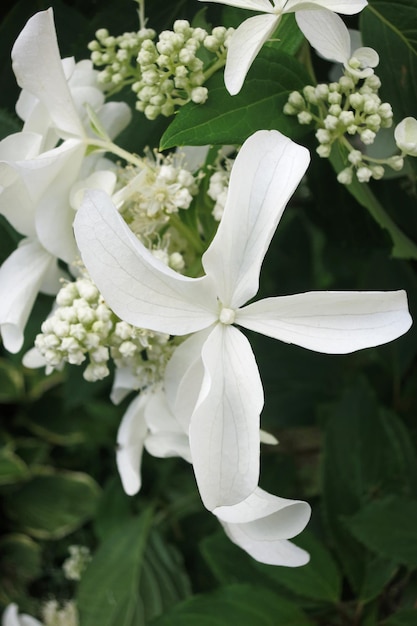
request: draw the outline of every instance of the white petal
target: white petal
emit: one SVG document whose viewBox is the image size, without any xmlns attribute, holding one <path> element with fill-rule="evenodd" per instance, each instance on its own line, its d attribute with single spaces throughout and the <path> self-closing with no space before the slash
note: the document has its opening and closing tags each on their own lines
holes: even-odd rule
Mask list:
<svg viewBox="0 0 417 626">
<path fill-rule="evenodd" d="M 373 74 L 373 68 L 377 67 L 379 63 L 379 56 L 377 52 L 372 48 L 368 47 L 360 47 L 355 50 L 352 54 L 352 58 L 357 59 L 360 63 L 360 68 L 355 68 L 348 62 L 347 67 L 349 73 L 359 78 L 365 78 Z"/>
<path fill-rule="evenodd" d="M 299 27 L 313 48 L 315 48 L 320 55 L 326 59 L 346 64 L 351 56 L 351 45 L 349 31 L 341 18 L 337 15 L 327 10 L 308 11 L 297 11 L 296 18 Z"/>
<path fill-rule="evenodd" d="M 116 459 L 118 469 L 124 490 L 129 495 L 134 495 L 141 489 L 141 462 L 144 442 L 147 432 L 147 428 L 144 415 L 146 406 L 148 401 L 148 397 L 146 393 L 140 393 L 129 405 L 123 417 L 118 431 Z"/>
<path fill-rule="evenodd" d="M 191 454 L 189 444 L 188 434 L 184 432 L 173 414 L 170 410 L 167 403 L 166 396 L 162 388 L 156 388 L 151 394 L 145 412 L 145 416 L 146 422 L 150 431 L 145 441 L 145 446 L 147 451 L 154 456 L 164 458 L 175 456 L 181 457 L 188 462 L 191 462 Z"/>
<path fill-rule="evenodd" d="M 117 367 L 115 370 L 110 398 L 113 403 L 117 406 L 132 390 L 138 390 L 138 380 L 130 367 L 125 367 L 121 368 Z"/>
<path fill-rule="evenodd" d="M 110 307 L 120 318 L 136 326 L 170 334 L 179 335 L 187 334 L 209 326 L 217 317 L 217 303 L 212 284 L 208 278 L 192 279 L 176 273 L 153 256 L 136 238 L 118 213 L 108 196 L 100 191 L 86 192 L 83 203 L 77 214 L 74 225 L 77 240 L 85 266 Z"/>
<path fill-rule="evenodd" d="M 7 350 L 13 353 L 19 352 L 23 344 L 23 333 L 32 308 L 45 276 L 56 261 L 37 241 L 23 240 L 19 246 L 7 259 L 0 268 L 0 325 L 3 342 Z"/>
<path fill-rule="evenodd" d="M 250 495 L 257 486 L 259 474 L 259 418 L 263 403 L 263 391 L 257 366 L 249 343 L 242 333 L 233 327 L 218 324 L 206 340 L 202 353 L 205 373 L 199 400 L 191 420 L 190 431 L 190 443 L 193 465 L 200 494 L 205 506 L 210 510 L 219 506 L 236 504 Z"/>
<path fill-rule="evenodd" d="M 113 139 L 119 135 L 128 125 L 132 118 L 131 108 L 125 103 L 121 102 L 108 102 L 103 105 L 97 113 L 97 116 L 110 138 Z"/>
<path fill-rule="evenodd" d="M 14 603 L 10 603 L 5 609 L 3 613 L 2 620 L 2 626 L 44 626 L 38 620 L 26 614 L 18 614 L 18 606 Z"/>
<path fill-rule="evenodd" d="M 298 535 L 305 527 L 310 519 L 311 509 L 308 503 L 278 497 L 268 493 L 258 487 L 247 499 L 233 506 L 216 508 L 213 512 L 221 522 L 230 539 L 249 553 L 255 559 L 268 564 L 294 566 L 305 564 L 309 557 L 307 553 L 285 540 Z"/>
<path fill-rule="evenodd" d="M 291 12 L 309 10 L 319 10 L 323 8 L 338 13 L 350 15 L 358 13 L 364 9 L 368 3 L 367 0 L 292 0 L 288 0 L 285 6 L 284 13 Z"/>
<path fill-rule="evenodd" d="M 202 259 L 204 268 L 207 274 L 211 275 L 216 284 L 218 296 L 223 305 L 234 309 L 242 305 L 255 295 L 258 289 L 260 268 L 271 239 L 287 203 L 302 177 L 309 163 L 309 153 L 307 149 L 298 145 L 277 131 L 258 131 L 246 140 L 239 153 L 232 168 L 226 205 L 217 233 Z"/>
<path fill-rule="evenodd" d="M 250 532 L 248 533 L 245 525 L 239 525 L 222 523 L 225 532 L 231 541 L 247 552 L 254 559 L 259 562 L 270 565 L 292 567 L 297 567 L 302 566 L 308 563 L 310 558 L 308 553 L 291 542 L 287 540 L 261 540 L 253 537 Z"/>
<path fill-rule="evenodd" d="M 261 48 L 278 26 L 280 17 L 269 13 L 248 18 L 236 29 L 231 38 L 228 46 L 224 78 L 226 87 L 231 95 L 235 95 L 240 91 L 251 65 Z"/>
<path fill-rule="evenodd" d="M 26 368 L 33 369 L 44 367 L 47 365 L 46 361 L 44 357 L 37 348 L 32 348 L 24 354 L 22 359 L 22 363 Z"/>
<path fill-rule="evenodd" d="M 295 295 L 264 299 L 241 309 L 236 316 L 236 323 L 250 329 L 280 340 L 320 352 L 332 354 L 342 354 L 369 347 L 381 345 L 399 337 L 410 328 L 412 321 L 408 310 L 406 293 L 402 291 L 394 292 L 311 292 Z"/>
<path fill-rule="evenodd" d="M 13 69 L 20 87 L 28 91 L 39 99 L 47 109 L 55 126 L 66 136 L 84 136 L 84 131 L 76 112 L 66 80 L 61 61 L 53 20 L 53 11 L 49 10 L 37 13 L 29 20 L 17 39 L 12 50 Z"/>
<path fill-rule="evenodd" d="M 209 329 L 193 334 L 177 347 L 175 349 L 165 369 L 164 384 L 168 405 L 185 432 L 188 432 L 191 416 L 194 410 L 202 387 L 204 376 L 204 369 L 202 359 L 202 350 L 206 340 L 211 332 L 212 326 Z"/>
<path fill-rule="evenodd" d="M 256 11 L 271 12 L 274 10 L 269 0 L 199 0 L 204 1 L 214 2 L 222 4 L 225 4 L 229 6 Z"/>
<path fill-rule="evenodd" d="M 399 149 L 410 156 L 417 156 L 417 120 L 412 117 L 406 117 L 395 127 L 394 135 L 396 143 Z"/>
</svg>

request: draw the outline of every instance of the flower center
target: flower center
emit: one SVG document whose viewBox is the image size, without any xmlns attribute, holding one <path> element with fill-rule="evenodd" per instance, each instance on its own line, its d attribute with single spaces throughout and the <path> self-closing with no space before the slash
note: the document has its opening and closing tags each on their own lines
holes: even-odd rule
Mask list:
<svg viewBox="0 0 417 626">
<path fill-rule="evenodd" d="M 234 323 L 235 319 L 235 311 L 232 309 L 224 307 L 225 308 L 222 308 L 219 315 L 219 319 L 222 324 L 229 325 Z"/>
</svg>

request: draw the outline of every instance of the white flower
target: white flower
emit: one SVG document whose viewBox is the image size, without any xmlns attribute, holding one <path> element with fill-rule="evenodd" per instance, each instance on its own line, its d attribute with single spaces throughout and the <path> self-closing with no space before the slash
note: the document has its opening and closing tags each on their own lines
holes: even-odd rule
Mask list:
<svg viewBox="0 0 417 626">
<path fill-rule="evenodd" d="M 43 626 L 41 622 L 34 618 L 26 614 L 19 614 L 17 605 L 13 603 L 7 606 L 3 614 L 2 619 L 2 626 Z"/>
<path fill-rule="evenodd" d="M 263 45 L 278 27 L 282 15 L 295 12 L 298 25 L 314 48 L 316 44 L 310 41 L 310 30 L 309 26 L 317 11 L 322 12 L 322 29 L 314 38 L 325 41 L 331 34 L 333 24 L 327 20 L 332 11 L 339 13 L 351 15 L 359 12 L 367 5 L 367 0 L 272 0 L 272 4 L 269 0 L 208 0 L 245 9 L 261 12 L 265 14 L 248 18 L 238 27 L 229 40 L 225 73 L 225 86 L 233 96 L 240 91 L 247 73 L 254 59 Z M 326 11 L 319 11 L 326 8 Z"/>
<path fill-rule="evenodd" d="M 352 48 L 352 36 L 343 21 L 337 14 L 323 8 L 324 9 L 310 12 L 302 11 L 297 14 L 297 23 L 310 43 L 322 57 L 331 61 L 342 63 L 350 75 L 360 79 L 373 75 L 373 68 L 379 64 L 379 56 L 375 50 L 369 47 Z"/>
<path fill-rule="evenodd" d="M 25 239 L 0 268 L 0 327 L 5 347 L 12 352 L 18 352 L 22 346 L 24 328 L 38 292 L 53 294 L 57 292 L 62 271 L 58 269 L 57 259 L 69 264 L 73 262 L 78 253 L 72 230 L 74 211 L 70 204 L 71 187 L 79 177 L 85 177 L 97 167 L 99 153 L 85 157 L 89 132 L 86 103 L 96 112 L 104 128 L 112 135 L 120 131 L 129 120 L 130 113 L 126 105 L 117 103 L 104 104 L 104 95 L 94 84 L 96 75 L 90 62 L 82 62 L 76 65 L 71 58 L 61 62 L 53 21 L 52 10 L 34 14 L 16 40 L 12 51 L 13 67 L 22 91 L 16 108 L 24 123 L 22 132 L 11 135 L 0 142 L 0 212 Z"/>
<path fill-rule="evenodd" d="M 308 151 L 276 131 L 258 131 L 244 143 L 233 166 L 226 206 L 217 233 L 202 259 L 205 275 L 199 278 L 191 278 L 178 274 L 157 260 L 133 235 L 106 194 L 99 191 L 88 192 L 75 220 L 76 238 L 86 267 L 109 306 L 122 319 L 136 326 L 174 335 L 191 335 L 176 349 L 167 366 L 164 383 L 170 408 L 189 434 L 192 461 L 202 500 L 208 509 L 236 504 L 247 498 L 257 488 L 259 471 L 259 419 L 263 404 L 263 390 L 256 362 L 248 340 L 233 324 L 291 343 L 324 353 L 346 353 L 387 342 L 406 332 L 411 323 L 405 292 L 315 292 L 266 299 L 244 306 L 258 291 L 261 264 L 286 204 L 304 174 L 309 161 Z"/>
<path fill-rule="evenodd" d="M 417 155 L 417 120 L 412 117 L 406 117 L 396 127 L 394 133 L 396 143 L 399 149 L 405 154 L 416 157 Z"/>
</svg>

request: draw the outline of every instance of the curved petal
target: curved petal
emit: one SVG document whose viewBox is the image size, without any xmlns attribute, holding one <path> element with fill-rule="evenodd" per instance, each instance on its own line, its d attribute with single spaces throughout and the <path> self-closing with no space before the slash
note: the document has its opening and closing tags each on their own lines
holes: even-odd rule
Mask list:
<svg viewBox="0 0 417 626">
<path fill-rule="evenodd" d="M 188 432 L 191 416 L 194 410 L 202 387 L 204 376 L 204 369 L 202 359 L 202 350 L 205 342 L 212 330 L 212 326 L 209 329 L 193 334 L 182 343 L 176 347 L 171 357 L 166 366 L 164 380 L 164 384 L 168 405 L 185 432 Z"/>
<path fill-rule="evenodd" d="M 4 345 L 9 352 L 15 353 L 19 351 L 23 344 L 23 335 L 25 327 L 34 303 L 44 279 L 51 267 L 56 261 L 38 242 L 27 239 L 22 241 L 18 248 L 10 255 L 0 268 L 0 326 Z"/>
<path fill-rule="evenodd" d="M 230 539 L 246 551 L 254 558 L 261 562 L 276 565 L 298 566 L 307 563 L 309 559 L 309 554 L 285 540 L 299 534 L 305 527 L 310 519 L 311 509 L 308 503 L 278 497 L 268 493 L 258 487 L 247 499 L 234 506 L 216 508 L 213 513 L 218 517 Z"/>
<path fill-rule="evenodd" d="M 245 141 L 234 163 L 231 174 L 226 204 L 223 216 L 214 239 L 202 259 L 204 269 L 216 284 L 218 297 L 224 306 L 236 309 L 254 296 L 258 289 L 260 268 L 272 237 L 287 203 L 302 177 L 309 163 L 309 153 L 307 149 L 295 143 L 277 131 L 257 131 Z"/>
<path fill-rule="evenodd" d="M 355 49 L 352 55 L 353 58 L 359 61 L 360 65 L 358 69 L 353 68 L 351 64 L 348 64 L 347 68 L 350 73 L 360 78 L 365 78 L 373 74 L 373 68 L 377 67 L 379 63 L 379 56 L 377 52 L 372 48 L 368 47 L 362 47 Z"/>
<path fill-rule="evenodd" d="M 349 32 L 343 21 L 339 16 L 332 12 L 327 10 L 322 10 L 306 11 L 297 11 L 296 16 L 296 20 L 299 27 L 313 48 L 315 48 L 320 55 L 326 59 L 346 64 L 351 56 L 351 44 Z"/>
<path fill-rule="evenodd" d="M 229 42 L 224 75 L 225 85 L 231 95 L 236 95 L 241 89 L 247 74 L 256 56 L 261 48 L 278 26 L 280 17 L 269 12 L 269 13 L 248 18 L 234 32 Z"/>
<path fill-rule="evenodd" d="M 295 295 L 264 299 L 241 309 L 236 316 L 236 323 L 255 331 L 282 341 L 320 352 L 331 354 L 343 354 L 370 347 L 381 345 L 399 337 L 410 328 L 412 321 L 408 310 L 406 293 L 401 290 L 393 292 L 309 292 Z"/>
<path fill-rule="evenodd" d="M 412 117 L 406 117 L 395 127 L 394 135 L 396 143 L 399 149 L 406 154 L 416 157 L 417 155 L 417 120 Z"/>
<path fill-rule="evenodd" d="M 202 356 L 205 372 L 199 400 L 191 419 L 190 432 L 190 445 L 194 470 L 201 497 L 205 506 L 210 510 L 219 506 L 236 504 L 250 495 L 258 485 L 260 440 L 259 429 L 259 418 L 263 403 L 263 391 L 256 362 L 249 343 L 242 333 L 233 327 L 218 324 L 210 334 L 203 347 Z"/>
<path fill-rule="evenodd" d="M 248 553 L 253 558 L 259 562 L 270 565 L 277 565 L 289 567 L 297 567 L 302 566 L 308 563 L 310 558 L 308 553 L 291 542 L 287 540 L 265 540 L 254 538 L 247 530 L 245 525 L 238 525 L 223 523 L 222 524 L 226 534 L 230 540 Z"/>
<path fill-rule="evenodd" d="M 116 462 L 124 490 L 129 495 L 134 495 L 141 489 L 141 462 L 144 443 L 147 433 L 147 426 L 145 420 L 145 411 L 149 396 L 145 393 L 140 393 L 136 397 L 129 405 L 122 419 L 117 436 L 117 443 Z"/>
<path fill-rule="evenodd" d="M 103 191 L 90 191 L 85 194 L 83 203 L 78 212 L 74 224 L 76 237 L 83 261 L 89 273 L 110 307 L 120 318 L 136 326 L 170 334 L 179 335 L 187 334 L 209 326 L 217 317 L 217 303 L 211 283 L 207 277 L 192 279 L 176 273 L 153 256 L 136 238 L 118 213 L 109 197 Z"/>
<path fill-rule="evenodd" d="M 285 6 L 284 13 L 291 12 L 308 10 L 309 11 L 314 10 L 327 9 L 334 12 L 349 15 L 356 14 L 363 10 L 368 4 L 367 0 L 288 0 Z"/>
<path fill-rule="evenodd" d="M 76 112 L 62 66 L 53 19 L 53 10 L 49 10 L 37 13 L 29 20 L 15 42 L 12 51 L 13 69 L 20 87 L 28 91 L 39 99 L 47 109 L 54 124 L 65 136 L 84 136 L 84 131 Z"/>
<path fill-rule="evenodd" d="M 133 370 L 129 367 L 120 368 L 118 366 L 115 370 L 110 398 L 114 405 L 118 405 L 132 391 L 138 389 L 138 380 L 136 375 L 131 371 Z"/>
<path fill-rule="evenodd" d="M 124 102 L 106 102 L 97 113 L 97 116 L 110 138 L 113 139 L 119 135 L 128 125 L 132 118 L 131 108 Z"/>
<path fill-rule="evenodd" d="M 147 451 L 155 457 L 164 458 L 178 456 L 191 463 L 191 454 L 189 444 L 188 434 L 183 431 L 176 418 L 169 409 L 164 391 L 160 388 L 152 391 L 145 412 L 145 416 L 146 422 L 150 431 L 145 441 L 145 447 Z"/>
</svg>

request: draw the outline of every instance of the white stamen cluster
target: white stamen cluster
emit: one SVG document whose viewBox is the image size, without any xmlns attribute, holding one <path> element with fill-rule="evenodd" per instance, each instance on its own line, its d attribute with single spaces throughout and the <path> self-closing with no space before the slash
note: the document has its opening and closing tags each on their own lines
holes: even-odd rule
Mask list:
<svg viewBox="0 0 417 626">
<path fill-rule="evenodd" d="M 215 202 L 212 212 L 213 217 L 217 221 L 221 220 L 226 202 L 229 184 L 231 170 L 233 163 L 233 159 L 223 159 L 219 158 L 215 166 L 216 170 L 210 177 L 207 191 L 207 195 Z"/>
<path fill-rule="evenodd" d="M 354 172 L 359 182 L 367 182 L 371 179 L 381 179 L 384 174 L 384 164 L 395 170 L 401 169 L 403 165 L 402 159 L 396 156 L 385 159 L 374 159 L 365 154 L 366 146 L 371 145 L 380 129 L 391 127 L 393 115 L 391 105 L 386 102 L 382 102 L 378 94 L 381 83 L 379 78 L 373 73 L 363 79 L 346 71 L 337 82 L 315 86 L 307 85 L 302 92 L 292 92 L 284 108 L 284 112 L 289 115 L 296 115 L 300 124 L 316 123 L 316 137 L 319 143 L 316 150 L 320 157 L 326 158 L 330 156 L 333 143 L 339 139 L 347 148 L 349 165 L 337 176 L 340 183 L 351 184 Z"/>
<path fill-rule="evenodd" d="M 220 61 L 220 66 L 224 64 L 228 40 L 232 31 L 222 27 L 215 27 L 210 35 L 204 28 L 193 28 L 187 20 L 176 20 L 171 31 L 167 30 L 160 33 L 158 41 L 150 39 L 143 42 L 137 55 L 138 71 L 139 79 L 131 86 L 137 97 L 136 108 L 145 114 L 148 119 L 154 119 L 160 115 L 171 116 L 177 108 L 191 101 L 198 104 L 204 103 L 208 96 L 208 89 L 202 86 L 211 73 L 210 68 L 213 64 Z M 212 53 L 214 57 L 205 70 L 203 60 L 199 56 L 202 50 Z"/>
<path fill-rule="evenodd" d="M 42 610 L 42 618 L 45 626 L 78 626 L 79 622 L 77 609 L 74 601 L 71 600 L 61 604 L 55 599 L 51 599 L 44 604 Z"/>
<path fill-rule="evenodd" d="M 159 371 L 163 369 L 171 353 L 171 348 L 168 344 L 169 336 L 137 328 L 120 320 L 109 308 L 98 290 L 87 275 L 63 285 L 56 298 L 56 307 L 52 315 L 45 320 L 35 341 L 35 346 L 43 356 L 49 369 L 61 369 L 65 363 L 79 365 L 88 359 L 89 362 L 82 375 L 87 381 L 92 382 L 103 379 L 110 374 L 109 365 L 110 357 L 114 360 L 116 367 L 128 367 L 139 380 L 138 384 L 148 385 L 154 375 L 158 379 Z"/>
<path fill-rule="evenodd" d="M 62 567 L 67 580 L 79 581 L 88 564 L 91 560 L 91 555 L 90 550 L 87 546 L 71 545 L 68 549 L 70 555 L 64 562 Z"/>
</svg>

